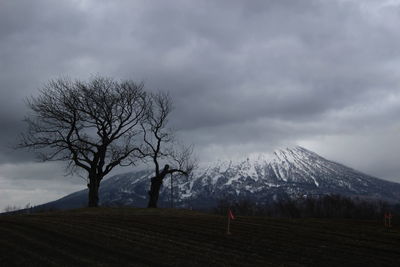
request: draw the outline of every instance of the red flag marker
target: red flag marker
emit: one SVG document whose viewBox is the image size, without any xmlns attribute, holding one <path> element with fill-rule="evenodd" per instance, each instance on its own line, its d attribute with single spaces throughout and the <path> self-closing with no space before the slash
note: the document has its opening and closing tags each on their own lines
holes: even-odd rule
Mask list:
<svg viewBox="0 0 400 267">
<path fill-rule="evenodd" d="M 231 218 L 233 221 L 235 218 L 235 217 L 230 208 L 228 208 L 228 212 L 227 216 L 228 214 L 227 218 L 228 216 L 227 231 L 227 235 L 230 235 L 231 234 L 230 229 L 230 222 Z"/>
<path fill-rule="evenodd" d="M 230 219 L 234 220 L 235 218 L 234 214 L 232 212 L 230 208 L 228 211 L 228 215 Z"/>
<path fill-rule="evenodd" d="M 391 224 L 391 220 L 393 216 L 391 212 L 385 212 L 384 217 L 384 224 L 386 228 L 391 228 L 392 226 Z"/>
</svg>

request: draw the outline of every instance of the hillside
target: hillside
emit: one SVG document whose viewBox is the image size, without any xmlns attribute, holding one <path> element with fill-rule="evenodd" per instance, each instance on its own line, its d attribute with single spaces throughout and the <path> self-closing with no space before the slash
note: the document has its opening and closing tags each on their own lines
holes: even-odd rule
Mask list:
<svg viewBox="0 0 400 267">
<path fill-rule="evenodd" d="M 340 194 L 345 196 L 384 200 L 390 202 L 400 202 L 400 184 L 376 178 L 324 158 L 313 152 L 301 147 L 295 147 L 277 150 L 272 153 L 236 161 L 217 162 L 197 169 L 191 178 L 181 177 L 173 177 L 173 199 L 176 206 L 185 208 L 208 209 L 215 207 L 218 199 L 227 198 L 234 200 L 247 199 L 255 202 L 262 203 L 306 196 L 316 196 L 330 194 Z M 100 188 L 100 204 L 108 206 L 125 206 L 146 207 L 149 187 L 152 171 L 136 171 L 111 177 L 103 181 Z M 37 208 L 40 209 L 48 209 L 52 208 L 61 209 L 84 207 L 87 203 L 87 189 L 76 192 L 56 201 L 51 202 Z M 171 179 L 169 175 L 164 181 L 164 185 L 161 189 L 159 207 L 170 207 L 171 191 Z"/>
<path fill-rule="evenodd" d="M 400 228 L 396 226 L 388 232 L 377 222 L 364 222 L 340 220 L 328 220 L 306 219 L 298 220 L 252 217 L 238 217 L 232 224 L 230 237 L 225 234 L 226 218 L 218 216 L 183 210 L 159 209 L 155 210 L 127 208 L 95 208 L 26 215 L 0 216 L 0 266 L 128 266 L 289 266 L 336 266 L 340 265 L 351 266 L 371 265 L 380 266 L 400 266 Z"/>
</svg>

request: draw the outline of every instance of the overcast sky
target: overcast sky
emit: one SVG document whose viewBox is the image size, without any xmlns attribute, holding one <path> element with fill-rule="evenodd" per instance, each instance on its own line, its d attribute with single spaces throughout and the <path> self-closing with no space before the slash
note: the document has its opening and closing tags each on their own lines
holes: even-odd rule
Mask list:
<svg viewBox="0 0 400 267">
<path fill-rule="evenodd" d="M 220 158 L 240 158 L 252 153 L 271 152 L 274 148 L 301 145 L 325 157 L 378 177 L 400 182 L 400 1 L 378 0 L 224 0 L 121 1 L 89 0 L 0 0 L 0 210 L 9 205 L 40 204 L 85 187 L 85 181 L 78 177 L 64 176 L 63 163 L 36 163 L 32 154 L 11 149 L 19 133 L 24 130 L 23 117 L 28 112 L 24 102 L 27 97 L 37 95 L 39 89 L 50 79 L 67 76 L 85 80 L 94 75 L 143 81 L 147 89 L 169 91 L 173 98 L 175 109 L 171 122 L 185 142 L 194 144 L 199 160 L 208 162 Z"/>
</svg>

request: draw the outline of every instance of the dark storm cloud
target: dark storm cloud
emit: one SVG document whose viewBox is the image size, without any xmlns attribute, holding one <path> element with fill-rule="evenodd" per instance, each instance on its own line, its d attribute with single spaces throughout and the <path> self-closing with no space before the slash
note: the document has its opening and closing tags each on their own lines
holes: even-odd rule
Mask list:
<svg viewBox="0 0 400 267">
<path fill-rule="evenodd" d="M 9 1 L 0 3 L 0 124 L 2 128 L 0 135 L 0 162 L 26 162 L 31 154 L 11 151 L 8 147 L 23 128 L 22 120 L 27 111 L 23 101 L 28 96 L 37 94 L 37 90 L 50 79 L 62 76 L 84 79 L 96 74 L 122 79 L 128 78 L 144 82 L 150 90 L 169 90 L 174 99 L 175 111 L 171 122 L 186 142 L 194 143 L 202 158 L 226 156 L 266 151 L 276 146 L 301 142 L 312 144 L 312 148 L 326 153 L 327 157 L 339 158 L 350 144 L 337 142 L 337 135 L 346 140 L 354 140 L 356 136 L 368 136 L 369 143 L 381 144 L 385 149 L 395 142 L 395 122 L 399 116 L 400 97 L 398 88 L 400 83 L 400 36 L 397 28 L 400 22 L 400 10 L 397 1 L 324 1 L 320 0 L 300 1 L 286 0 L 264 1 L 78 1 Z M 388 167 L 377 174 L 385 177 L 400 177 L 400 169 L 395 168 L 395 160 L 370 158 L 358 166 L 367 172 L 383 164 Z M 355 155 L 345 158 L 345 163 L 357 163 Z M 384 141 L 381 137 L 386 130 L 391 132 Z M 377 146 L 366 146 L 366 151 L 375 151 Z"/>
</svg>

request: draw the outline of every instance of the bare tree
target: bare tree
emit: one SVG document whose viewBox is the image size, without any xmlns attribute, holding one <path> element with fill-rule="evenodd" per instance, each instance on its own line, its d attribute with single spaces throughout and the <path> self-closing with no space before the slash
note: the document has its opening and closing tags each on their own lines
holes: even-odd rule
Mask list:
<svg viewBox="0 0 400 267">
<path fill-rule="evenodd" d="M 4 208 L 4 212 L 6 212 L 6 213 L 20 210 L 21 208 L 20 206 L 12 205 L 8 205 Z"/>
<path fill-rule="evenodd" d="M 142 137 L 142 120 L 147 116 L 146 95 L 143 89 L 143 84 L 137 84 L 131 81 L 117 82 L 110 78 L 96 77 L 88 82 L 66 79 L 59 79 L 51 81 L 41 90 L 41 94 L 37 97 L 32 97 L 27 103 L 33 113 L 25 119 L 29 128 L 22 136 L 19 147 L 32 149 L 38 152 L 39 157 L 45 161 L 58 160 L 67 161 L 70 171 L 84 170 L 87 174 L 89 192 L 88 207 L 97 207 L 99 199 L 98 194 L 101 180 L 115 167 L 119 165 L 123 166 L 135 164 L 135 160 L 140 158 L 145 154 L 141 151 Z"/>
<path fill-rule="evenodd" d="M 145 119 L 141 124 L 144 135 L 143 141 L 146 148 L 145 150 L 146 156 L 154 166 L 155 175 L 151 180 L 150 190 L 148 191 L 149 197 L 148 208 L 156 208 L 159 196 L 159 192 L 162 185 L 163 181 L 167 174 L 177 173 L 188 177 L 197 164 L 193 157 L 193 148 L 177 144 L 174 138 L 174 131 L 167 127 L 168 121 L 168 116 L 172 109 L 172 101 L 169 95 L 165 93 L 159 93 L 155 94 L 151 94 L 148 99 L 148 107 Z"/>
</svg>

